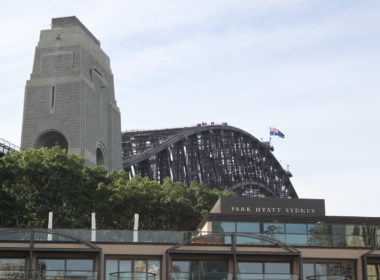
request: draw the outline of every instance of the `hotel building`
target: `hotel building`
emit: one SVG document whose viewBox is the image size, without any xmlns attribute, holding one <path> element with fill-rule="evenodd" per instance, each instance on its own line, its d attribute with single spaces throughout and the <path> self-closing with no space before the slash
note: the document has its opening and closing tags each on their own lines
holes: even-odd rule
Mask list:
<svg viewBox="0 0 380 280">
<path fill-rule="evenodd" d="M 369 279 L 374 280 L 379 279 L 380 263 L 380 218 L 325 216 L 324 200 L 222 197 L 194 232 L 166 231 L 97 230 L 83 229 L 0 229 L 0 279 L 71 279 L 106 280 L 121 279 L 182 280 L 248 280 L 252 279 L 285 280 L 338 280 L 343 279 L 354 280 Z"/>
</svg>

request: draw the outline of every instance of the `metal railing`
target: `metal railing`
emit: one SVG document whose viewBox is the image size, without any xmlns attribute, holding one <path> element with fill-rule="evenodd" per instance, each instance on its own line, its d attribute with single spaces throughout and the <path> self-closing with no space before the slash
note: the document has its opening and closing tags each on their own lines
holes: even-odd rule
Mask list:
<svg viewBox="0 0 380 280">
<path fill-rule="evenodd" d="M 154 274 L 156 273 L 146 272 L 115 272 L 109 274 L 109 280 L 157 280 L 159 279 L 159 275 Z"/>
<path fill-rule="evenodd" d="M 310 276 L 304 277 L 308 280 L 354 280 L 355 278 L 355 276 L 353 275 L 312 275 L 314 276 Z"/>
<path fill-rule="evenodd" d="M 223 272 L 173 272 L 169 274 L 169 280 L 233 280 L 233 273 Z"/>
<path fill-rule="evenodd" d="M 155 243 L 166 243 L 170 244 L 175 243 L 179 243 L 191 239 L 196 233 L 189 231 L 164 231 L 142 230 L 135 232 L 132 230 L 102 230 L 80 229 L 54 229 L 51 233 L 44 229 L 35 229 L 33 236 L 30 232 L 34 229 L 24 229 L 0 228 L 0 241 L 29 241 L 32 239 L 37 242 L 42 241 L 65 242 L 69 242 L 73 240 L 65 236 L 70 236 L 74 238 L 87 241 L 108 242 L 132 242 Z M 92 233 L 95 232 L 95 240 L 92 240 Z"/>
<path fill-rule="evenodd" d="M 38 271 L 16 270 L 0 270 L 0 280 L 6 280 L 10 279 L 17 280 L 31 279 L 40 280 L 98 280 L 98 273 L 95 271 L 70 270 L 50 270 Z"/>
<path fill-rule="evenodd" d="M 19 147 L 1 138 L 0 139 L 0 153 L 5 154 L 12 151 L 19 151 L 20 149 Z"/>
<path fill-rule="evenodd" d="M 202 240 L 195 241 L 192 243 L 209 244 L 230 245 L 232 242 L 232 235 L 237 234 L 236 245 L 242 245 L 263 246 L 272 245 L 267 242 L 254 237 L 246 236 L 251 234 L 293 246 L 328 247 L 353 247 L 372 248 L 380 245 L 380 235 L 371 236 L 335 234 L 304 234 L 266 233 L 240 233 L 245 236 L 239 236 L 239 233 L 224 233 L 224 236 L 207 237 L 207 235 L 216 234 L 218 232 L 194 231 L 166 231 L 144 230 L 135 231 L 131 230 L 111 230 L 71 229 L 55 229 L 48 233 L 46 229 L 22 229 L 0 228 L 0 241 L 29 241 L 42 242 L 46 241 L 61 242 L 71 242 L 73 238 L 85 241 L 100 242 L 116 242 L 127 243 L 131 242 L 150 243 L 159 243 L 176 244 L 188 241 L 195 237 L 205 236 Z M 33 235 L 30 232 L 35 231 Z M 71 239 L 66 236 L 72 237 Z"/>
<path fill-rule="evenodd" d="M 259 273 L 238 273 L 237 276 L 237 280 L 297 280 L 299 279 L 299 275 L 294 274 L 276 273 L 265 273 L 267 274 Z"/>
<path fill-rule="evenodd" d="M 203 272 L 199 273 L 193 272 L 173 272 L 169 274 L 169 280 L 233 280 L 233 273 L 223 272 Z M 290 274 L 270 273 L 266 274 L 260 273 L 238 273 L 236 279 L 237 280 L 298 280 L 299 276 L 295 274 Z"/>
</svg>

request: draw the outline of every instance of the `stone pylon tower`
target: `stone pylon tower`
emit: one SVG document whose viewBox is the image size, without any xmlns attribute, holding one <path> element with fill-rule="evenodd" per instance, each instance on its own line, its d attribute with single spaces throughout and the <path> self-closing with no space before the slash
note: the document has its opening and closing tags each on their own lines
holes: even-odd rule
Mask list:
<svg viewBox="0 0 380 280">
<path fill-rule="evenodd" d="M 120 112 L 115 100 L 114 91 L 113 75 L 111 71 L 109 58 L 100 47 L 100 43 L 76 17 L 53 18 L 51 29 L 41 31 L 40 39 L 35 51 L 33 70 L 30 79 L 26 82 L 21 145 L 21 149 L 47 147 L 57 145 L 67 149 L 69 153 L 75 153 L 84 157 L 88 166 L 102 165 L 111 170 L 121 169 L 121 139 Z"/>
</svg>

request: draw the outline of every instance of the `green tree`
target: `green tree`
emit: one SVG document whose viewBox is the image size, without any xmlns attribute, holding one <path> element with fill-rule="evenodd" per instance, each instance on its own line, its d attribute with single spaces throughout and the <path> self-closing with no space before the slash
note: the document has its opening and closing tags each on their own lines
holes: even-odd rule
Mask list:
<svg viewBox="0 0 380 280">
<path fill-rule="evenodd" d="M 133 219 L 134 213 L 139 213 L 140 217 L 139 225 L 140 229 L 160 229 L 164 230 L 185 229 L 194 229 L 194 225 L 199 221 L 199 212 L 194 208 L 190 199 L 189 199 L 185 184 L 179 182 L 175 183 L 166 178 L 163 184 L 159 184 L 158 182 L 136 176 L 130 180 L 126 180 L 125 176 L 120 176 L 120 171 L 117 175 L 111 174 L 114 180 L 108 186 L 102 185 L 103 192 L 110 194 L 108 198 L 109 203 L 107 203 L 108 209 L 104 211 L 98 211 L 101 222 L 100 226 L 104 228 L 133 228 Z"/>
<path fill-rule="evenodd" d="M 53 148 L 31 149 L 21 152 L 17 152 L 11 153 L 0 159 L 0 173 L 1 191 L 12 198 L 12 202 L 16 208 L 10 207 L 7 212 L 3 212 L 3 220 L 7 220 L 7 225 L 23 227 L 46 227 L 48 214 L 49 210 L 54 212 L 54 223 L 62 227 L 83 227 L 88 225 L 90 220 L 90 213 L 93 207 L 95 201 L 97 185 L 97 181 L 106 179 L 106 171 L 101 168 L 97 168 L 89 169 L 84 167 L 84 160 L 75 154 L 68 154 L 64 151 L 56 147 Z"/>
<path fill-rule="evenodd" d="M 142 178 L 137 176 L 128 181 L 126 171 L 119 171 L 110 175 L 112 181 L 109 185 L 101 184 L 100 189 L 103 193 L 107 193 L 109 202 L 105 204 L 106 207 L 97 212 L 101 222 L 98 225 L 104 228 L 132 228 L 134 212 L 140 214 L 139 229 L 183 230 L 194 230 L 202 218 L 204 214 L 208 213 L 217 200 L 219 196 L 231 195 L 233 193 L 223 191 L 211 190 L 204 184 L 193 182 L 190 187 L 182 182 L 173 182 L 168 178 L 164 179 L 164 183 L 160 184 L 147 178 Z"/>
<path fill-rule="evenodd" d="M 90 212 L 97 212 L 97 227 L 107 229 L 132 229 L 134 212 L 140 214 L 140 229 L 183 230 L 194 230 L 204 214 L 209 211 L 220 195 L 230 195 L 230 193 L 207 189 L 206 185 L 194 182 L 189 187 L 181 182 L 172 182 L 167 177 L 162 184 L 147 178 L 135 177 L 129 181 L 127 172 L 123 170 L 110 172 L 101 167 L 90 168 L 85 166 L 84 159 L 74 154 L 67 154 L 65 150 L 55 147 L 53 148 L 31 149 L 20 152 L 10 153 L 0 159 L 0 220 L 1 226 L 14 227 L 46 227 L 47 223 L 48 212 L 54 212 L 54 227 L 69 228 L 90 228 Z"/>
</svg>

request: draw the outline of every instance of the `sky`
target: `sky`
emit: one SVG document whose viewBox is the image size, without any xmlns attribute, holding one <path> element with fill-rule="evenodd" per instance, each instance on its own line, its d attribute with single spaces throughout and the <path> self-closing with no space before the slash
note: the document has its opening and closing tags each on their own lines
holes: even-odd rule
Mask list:
<svg viewBox="0 0 380 280">
<path fill-rule="evenodd" d="M 300 198 L 323 198 L 326 203 L 326 214 L 350 216 L 380 216 L 378 206 L 380 191 L 380 131 L 377 127 L 380 120 L 380 0 L 370 0 L 158 0 L 82 1 L 68 0 L 57 5 L 55 1 L 16 1 L 3 2 L 0 19 L 0 137 L 18 145 L 20 144 L 25 83 L 29 79 L 40 30 L 50 28 L 51 18 L 76 15 L 101 42 L 101 48 L 110 56 L 115 83 L 115 93 L 121 116 L 122 130 L 189 126 L 203 122 L 224 122 L 247 131 L 259 139 L 269 140 L 269 126 L 280 129 L 285 135 L 284 139 L 273 137 L 274 155 L 286 169 L 288 165 L 293 176 L 292 182 Z"/>
</svg>

